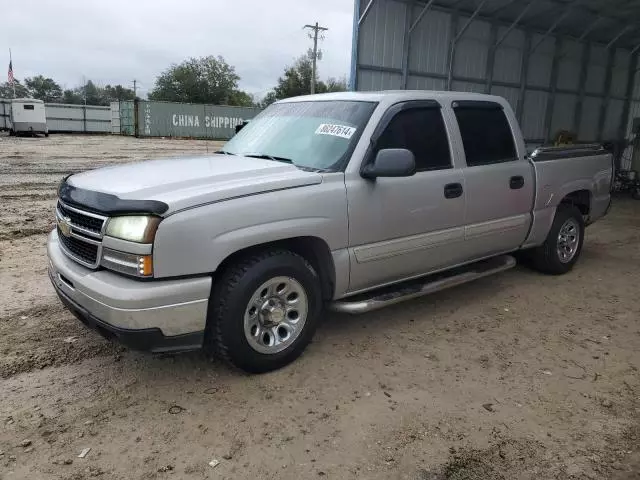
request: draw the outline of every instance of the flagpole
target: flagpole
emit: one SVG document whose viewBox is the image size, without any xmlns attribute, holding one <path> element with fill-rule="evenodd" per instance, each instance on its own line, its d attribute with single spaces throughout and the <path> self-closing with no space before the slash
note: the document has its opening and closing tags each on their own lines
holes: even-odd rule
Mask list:
<svg viewBox="0 0 640 480">
<path fill-rule="evenodd" d="M 12 82 L 13 92 L 13 98 L 16 98 L 15 83 L 15 77 L 14 77 Z M 10 63 L 12 66 L 12 55 L 11 48 L 9 48 L 10 56 Z"/>
</svg>

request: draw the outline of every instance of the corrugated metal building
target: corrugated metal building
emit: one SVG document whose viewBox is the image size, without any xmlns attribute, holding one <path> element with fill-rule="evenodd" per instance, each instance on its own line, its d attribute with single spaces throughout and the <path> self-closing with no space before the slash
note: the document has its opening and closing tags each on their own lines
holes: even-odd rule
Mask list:
<svg viewBox="0 0 640 480">
<path fill-rule="evenodd" d="M 497 94 L 507 98 L 517 113 L 528 143 L 540 143 L 552 138 L 560 129 L 575 132 L 580 141 L 598 141 L 625 138 L 629 133 L 632 119 L 640 114 L 640 76 L 637 71 L 640 46 L 640 2 L 627 0 L 355 0 L 351 88 L 357 90 L 412 89 L 452 90 Z"/>
</svg>

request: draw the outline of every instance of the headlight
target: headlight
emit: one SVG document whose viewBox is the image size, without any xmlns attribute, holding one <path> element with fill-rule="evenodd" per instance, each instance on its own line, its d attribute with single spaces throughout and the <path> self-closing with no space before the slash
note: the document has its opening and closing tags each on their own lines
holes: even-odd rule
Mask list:
<svg viewBox="0 0 640 480">
<path fill-rule="evenodd" d="M 106 230 L 106 235 L 125 240 L 140 243 L 152 243 L 154 239 L 157 228 L 160 221 L 160 217 L 150 216 L 122 216 L 120 217 L 114 217 L 109 219 Z"/>
</svg>

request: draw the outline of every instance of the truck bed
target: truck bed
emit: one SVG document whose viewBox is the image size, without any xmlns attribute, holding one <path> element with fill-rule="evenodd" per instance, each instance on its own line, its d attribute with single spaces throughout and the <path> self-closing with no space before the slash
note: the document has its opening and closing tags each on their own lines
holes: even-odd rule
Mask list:
<svg viewBox="0 0 640 480">
<path fill-rule="evenodd" d="M 587 196 L 589 209 L 584 212 L 586 224 L 592 223 L 605 214 L 610 204 L 610 192 L 613 175 L 613 156 L 600 145 L 589 144 L 557 147 L 539 147 L 529 157 L 534 172 L 535 184 L 535 195 L 533 211 L 533 223 L 530 234 L 524 248 L 536 246 L 542 243 L 545 239 L 559 203 L 569 194 Z"/>
</svg>

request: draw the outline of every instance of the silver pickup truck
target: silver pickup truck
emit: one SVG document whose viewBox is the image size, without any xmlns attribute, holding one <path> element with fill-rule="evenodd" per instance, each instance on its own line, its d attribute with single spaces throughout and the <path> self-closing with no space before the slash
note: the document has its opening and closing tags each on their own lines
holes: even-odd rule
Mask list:
<svg viewBox="0 0 640 480">
<path fill-rule="evenodd" d="M 157 160 L 99 169 L 69 176 L 60 184 L 56 228 L 47 240 L 51 280 L 63 303 L 86 325 L 133 348 L 162 353 L 203 348 L 250 372 L 263 372 L 283 366 L 298 357 L 310 341 L 324 306 L 339 312 L 362 313 L 514 267 L 514 251 L 540 271 L 554 275 L 569 272 L 580 255 L 586 226 L 608 213 L 613 166 L 611 156 L 597 145 L 538 149 L 529 155 L 510 104 L 500 97 L 464 93 L 403 91 L 393 92 L 328 94 L 288 99 L 268 107 L 213 156 Z"/>
</svg>

